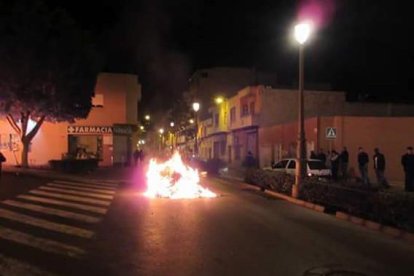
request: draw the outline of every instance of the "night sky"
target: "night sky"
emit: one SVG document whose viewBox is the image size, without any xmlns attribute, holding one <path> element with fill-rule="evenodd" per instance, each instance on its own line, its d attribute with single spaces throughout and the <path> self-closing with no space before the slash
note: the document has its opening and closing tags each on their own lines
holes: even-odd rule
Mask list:
<svg viewBox="0 0 414 276">
<path fill-rule="evenodd" d="M 405 101 L 412 97 L 407 93 L 413 91 L 413 56 L 413 26 L 408 7 L 398 3 L 402 1 L 334 0 L 279 1 L 275 0 L 235 1 L 215 0 L 156 0 L 126 1 L 91 0 L 78 3 L 74 1 L 62 2 L 49 1 L 51 5 L 60 5 L 67 9 L 77 22 L 99 41 L 98 45 L 106 58 L 105 71 L 137 73 L 143 86 L 143 108 L 148 109 L 168 107 L 170 101 L 165 101 L 165 96 L 178 96 L 184 90 L 190 74 L 197 68 L 220 66 L 241 66 L 276 72 L 281 85 L 291 85 L 297 82 L 297 46 L 292 42 L 291 31 L 296 19 L 312 15 L 317 28 L 306 50 L 305 79 L 306 83 L 330 83 L 333 89 L 348 90 L 351 100 L 362 94 L 368 100 Z"/>
</svg>

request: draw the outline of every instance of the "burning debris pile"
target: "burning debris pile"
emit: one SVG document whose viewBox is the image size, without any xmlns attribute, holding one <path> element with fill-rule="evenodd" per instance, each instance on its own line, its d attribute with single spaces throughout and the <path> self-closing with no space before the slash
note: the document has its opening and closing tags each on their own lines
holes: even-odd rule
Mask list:
<svg viewBox="0 0 414 276">
<path fill-rule="evenodd" d="M 158 163 L 153 159 L 150 160 L 149 167 L 147 173 L 147 190 L 145 195 L 152 198 L 157 197 L 162 197 L 174 199 L 184 199 L 204 197 L 209 198 L 217 197 L 217 195 L 206 188 L 199 185 L 200 179 L 198 171 L 184 164 L 181 157 L 177 151 L 172 157 L 172 158 L 163 163 Z"/>
</svg>

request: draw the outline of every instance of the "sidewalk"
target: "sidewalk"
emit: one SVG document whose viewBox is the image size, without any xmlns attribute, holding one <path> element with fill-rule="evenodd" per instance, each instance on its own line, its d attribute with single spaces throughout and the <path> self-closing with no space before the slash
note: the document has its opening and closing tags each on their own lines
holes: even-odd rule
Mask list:
<svg viewBox="0 0 414 276">
<path fill-rule="evenodd" d="M 87 174 L 72 174 L 54 171 L 47 168 L 23 168 L 12 166 L 3 166 L 3 172 L 37 176 L 56 179 L 62 179 L 76 181 L 82 181 L 87 180 L 91 181 L 120 182 L 128 182 L 133 180 L 135 175 L 138 171 L 138 167 L 123 167 L 119 168 L 113 167 L 99 167 L 94 171 Z"/>
</svg>

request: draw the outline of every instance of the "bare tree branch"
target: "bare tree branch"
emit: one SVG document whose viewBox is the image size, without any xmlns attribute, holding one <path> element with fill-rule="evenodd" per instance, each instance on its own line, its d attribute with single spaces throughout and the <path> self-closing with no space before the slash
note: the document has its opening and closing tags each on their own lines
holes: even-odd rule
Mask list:
<svg viewBox="0 0 414 276">
<path fill-rule="evenodd" d="M 27 141 L 31 141 L 33 138 L 37 133 L 43 123 L 45 119 L 45 116 L 42 116 L 36 123 L 35 127 L 26 135 L 26 138 L 29 140 Z"/>
<path fill-rule="evenodd" d="M 21 130 L 13 116 L 10 114 L 9 113 L 6 117 L 9 123 L 17 134 L 18 134 L 20 137 L 22 132 Z"/>
</svg>

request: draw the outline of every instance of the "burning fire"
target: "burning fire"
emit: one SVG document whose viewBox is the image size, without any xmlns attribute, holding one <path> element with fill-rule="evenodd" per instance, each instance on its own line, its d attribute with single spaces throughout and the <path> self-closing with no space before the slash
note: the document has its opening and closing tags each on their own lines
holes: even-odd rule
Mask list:
<svg viewBox="0 0 414 276">
<path fill-rule="evenodd" d="M 197 170 L 187 166 L 183 162 L 181 157 L 177 151 L 172 158 L 163 163 L 158 163 L 153 159 L 150 160 L 149 167 L 147 173 L 147 190 L 144 195 L 152 198 L 157 197 L 165 197 L 173 199 L 192 198 L 205 197 L 210 198 L 218 196 L 206 188 L 199 185 L 200 178 Z"/>
</svg>

